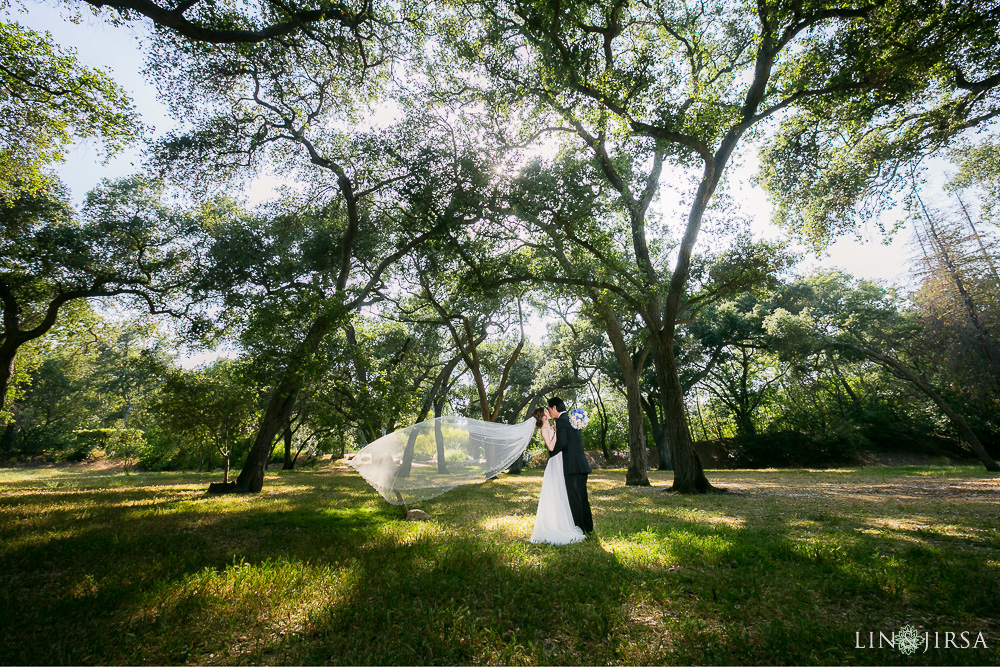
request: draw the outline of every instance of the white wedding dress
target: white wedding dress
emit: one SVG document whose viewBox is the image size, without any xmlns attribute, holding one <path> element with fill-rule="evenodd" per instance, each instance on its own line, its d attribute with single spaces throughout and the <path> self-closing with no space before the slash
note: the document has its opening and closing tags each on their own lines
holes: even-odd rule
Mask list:
<svg viewBox="0 0 1000 667">
<path fill-rule="evenodd" d="M 569 544 L 584 540 L 586 536 L 582 529 L 574 524 L 568 498 L 563 470 L 562 452 L 549 459 L 544 473 L 533 532 L 529 539 L 530 543 Z"/>
</svg>

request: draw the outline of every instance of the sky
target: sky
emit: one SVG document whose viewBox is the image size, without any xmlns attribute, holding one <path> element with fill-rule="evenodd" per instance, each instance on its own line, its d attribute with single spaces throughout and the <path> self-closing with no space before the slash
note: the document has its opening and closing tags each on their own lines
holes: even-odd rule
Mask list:
<svg viewBox="0 0 1000 667">
<path fill-rule="evenodd" d="M 102 69 L 109 74 L 131 95 L 144 123 L 152 128 L 154 136 L 160 136 L 176 125 L 165 106 L 157 99 L 156 89 L 141 73 L 143 60 L 137 41 L 129 28 L 108 26 L 85 11 L 81 23 L 75 24 L 64 19 L 59 7 L 32 3 L 26 14 L 13 9 L 5 10 L 11 19 L 36 30 L 51 32 L 60 46 L 76 49 L 78 59 L 86 65 Z M 900 230 L 887 244 L 875 224 L 858 230 L 857 237 L 842 238 L 831 244 L 824 256 L 807 255 L 798 269 L 799 274 L 819 268 L 838 268 L 856 276 L 905 286 L 912 271 L 909 263 L 911 230 Z M 67 160 L 56 169 L 77 202 L 102 179 L 120 177 L 137 171 L 142 163 L 139 149 L 131 149 L 103 164 L 97 143 L 90 141 L 77 143 L 67 154 Z M 742 208 L 752 216 L 751 229 L 756 237 L 781 238 L 783 233 L 770 223 L 771 207 L 764 192 L 749 182 L 754 161 L 751 154 L 733 176 L 740 183 L 738 191 Z M 247 194 L 252 202 L 266 198 L 276 180 L 262 177 Z M 884 218 L 885 227 L 890 228 L 902 211 L 890 211 Z"/>
</svg>

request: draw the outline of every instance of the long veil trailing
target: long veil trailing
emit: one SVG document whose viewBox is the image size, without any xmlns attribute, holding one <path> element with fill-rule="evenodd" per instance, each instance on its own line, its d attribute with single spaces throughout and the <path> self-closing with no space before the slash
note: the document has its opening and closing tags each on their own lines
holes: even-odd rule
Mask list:
<svg viewBox="0 0 1000 667">
<path fill-rule="evenodd" d="M 351 459 L 350 463 L 374 489 L 391 504 L 412 504 L 440 495 L 458 486 L 488 480 L 512 465 L 527 447 L 536 427 L 534 418 L 517 425 L 488 422 L 456 416 L 447 416 L 428 420 L 383 436 L 366 446 Z"/>
</svg>

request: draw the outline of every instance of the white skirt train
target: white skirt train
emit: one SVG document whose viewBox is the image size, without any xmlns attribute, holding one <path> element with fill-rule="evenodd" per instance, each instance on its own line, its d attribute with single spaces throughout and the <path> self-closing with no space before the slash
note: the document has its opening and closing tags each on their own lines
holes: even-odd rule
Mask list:
<svg viewBox="0 0 1000 667">
<path fill-rule="evenodd" d="M 529 541 L 533 543 L 568 544 L 584 540 L 586 536 L 582 529 L 575 525 L 573 519 L 568 499 L 563 471 L 562 452 L 549 459 L 544 472 L 534 528 Z"/>
</svg>

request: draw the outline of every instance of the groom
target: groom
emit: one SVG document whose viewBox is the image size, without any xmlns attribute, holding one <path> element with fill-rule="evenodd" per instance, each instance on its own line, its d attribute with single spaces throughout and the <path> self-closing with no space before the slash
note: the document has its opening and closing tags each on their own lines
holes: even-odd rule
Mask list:
<svg viewBox="0 0 1000 667">
<path fill-rule="evenodd" d="M 591 469 L 583 452 L 581 432 L 571 426 L 564 402 L 561 398 L 553 396 L 547 400 L 548 416 L 555 421 L 556 439 L 552 454 L 563 452 L 563 468 L 570 507 L 574 522 L 578 526 L 589 536 L 593 531 L 593 521 L 587 493 L 587 479 Z"/>
</svg>

